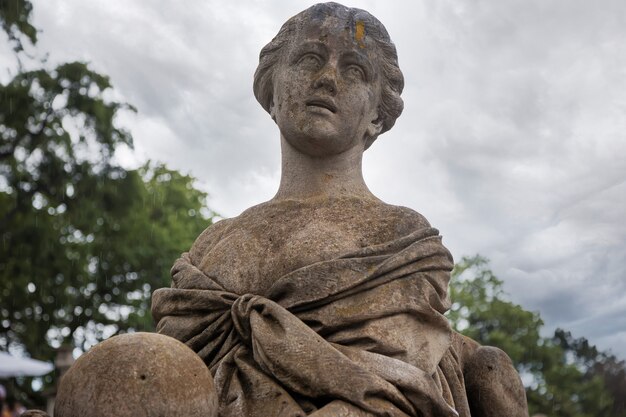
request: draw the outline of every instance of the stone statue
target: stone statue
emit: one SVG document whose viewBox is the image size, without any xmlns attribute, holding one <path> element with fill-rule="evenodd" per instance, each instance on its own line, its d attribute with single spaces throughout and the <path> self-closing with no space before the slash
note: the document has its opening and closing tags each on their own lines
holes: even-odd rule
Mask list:
<svg viewBox="0 0 626 417">
<path fill-rule="evenodd" d="M 438 233 L 423 216 L 413 210 L 384 203 L 372 194 L 362 178 L 362 154 L 380 135 L 391 128 L 402 111 L 403 76 L 398 66 L 396 51 L 383 24 L 367 12 L 333 3 L 317 4 L 288 20 L 273 40 L 262 49 L 254 81 L 254 95 L 279 127 L 282 153 L 282 176 L 277 194 L 269 201 L 250 208 L 237 217 L 220 221 L 205 230 L 172 268 L 173 287 L 154 291 L 152 309 L 158 332 L 181 340 L 202 358 L 214 377 L 220 417 L 315 416 L 464 416 L 527 416 L 524 388 L 508 357 L 498 349 L 484 347 L 451 331 L 444 314 L 450 306 L 447 290 L 453 262 Z"/>
</svg>

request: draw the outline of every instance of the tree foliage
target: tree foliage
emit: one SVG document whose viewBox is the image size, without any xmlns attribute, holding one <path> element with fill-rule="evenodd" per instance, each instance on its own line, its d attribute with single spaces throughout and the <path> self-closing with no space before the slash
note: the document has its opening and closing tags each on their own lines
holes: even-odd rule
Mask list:
<svg viewBox="0 0 626 417">
<path fill-rule="evenodd" d="M 474 339 L 484 345 L 496 346 L 508 353 L 525 381 L 530 414 L 539 413 L 556 417 L 626 417 L 624 405 L 626 394 L 626 368 L 623 361 L 619 361 L 615 356 L 599 351 L 584 338 L 576 339 L 568 332 L 558 329 L 552 337 L 542 337 L 543 321 L 538 313 L 528 311 L 508 300 L 502 288 L 503 282 L 493 274 L 486 259 L 476 256 L 472 258 L 464 258 L 455 267 L 450 288 L 453 305 L 448 315 L 454 329 Z"/>
<path fill-rule="evenodd" d="M 20 66 L 12 79 L 0 87 L 0 349 L 24 353 L 43 360 L 53 360 L 55 348 L 67 343 L 83 350 L 105 337 L 129 330 L 152 330 L 152 321 L 148 314 L 151 291 L 155 288 L 169 285 L 169 269 L 176 258 L 210 222 L 211 214 L 205 207 L 206 195 L 194 187 L 194 179 L 151 162 L 136 170 L 126 170 L 116 163 L 114 152 L 121 146 L 132 147 L 131 134 L 116 123 L 120 112 L 134 110 L 131 106 L 114 100 L 109 79 L 80 62 L 69 62 L 48 69 L 41 62 L 41 68 L 26 71 Z M 0 23 L 18 55 L 23 53 L 22 41 L 36 42 L 36 32 L 29 22 L 32 5 L 26 0 L 0 0 Z M 26 379 L 19 387 L 23 393 L 33 394 Z"/>
<path fill-rule="evenodd" d="M 33 45 L 37 40 L 37 29 L 29 22 L 32 10 L 32 3 L 28 0 L 0 0 L 0 25 L 2 29 L 8 36 L 10 41 L 13 45 L 14 51 L 19 52 L 23 50 L 23 38 L 28 39 Z"/>
</svg>

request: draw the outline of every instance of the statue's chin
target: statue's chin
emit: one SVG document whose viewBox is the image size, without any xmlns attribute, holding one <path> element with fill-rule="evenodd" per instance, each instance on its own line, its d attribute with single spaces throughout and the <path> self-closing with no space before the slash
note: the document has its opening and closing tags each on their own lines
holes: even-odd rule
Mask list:
<svg viewBox="0 0 626 417">
<path fill-rule="evenodd" d="M 355 137 L 343 134 L 336 129 L 334 125 L 323 120 L 313 120 L 306 123 L 301 130 L 296 131 L 283 132 L 283 136 L 288 144 L 296 151 L 303 154 L 314 157 L 321 157 L 337 155 L 341 154 L 355 147 L 360 145 L 360 141 Z"/>
</svg>

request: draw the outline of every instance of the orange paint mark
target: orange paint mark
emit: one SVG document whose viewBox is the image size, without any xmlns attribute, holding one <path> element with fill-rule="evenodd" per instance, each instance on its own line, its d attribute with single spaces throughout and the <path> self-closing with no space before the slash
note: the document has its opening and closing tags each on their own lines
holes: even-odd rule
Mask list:
<svg viewBox="0 0 626 417">
<path fill-rule="evenodd" d="M 365 37 L 365 23 L 362 21 L 357 21 L 356 23 L 355 38 L 356 41 L 362 49 L 363 48 L 365 47 L 364 39 Z"/>
</svg>

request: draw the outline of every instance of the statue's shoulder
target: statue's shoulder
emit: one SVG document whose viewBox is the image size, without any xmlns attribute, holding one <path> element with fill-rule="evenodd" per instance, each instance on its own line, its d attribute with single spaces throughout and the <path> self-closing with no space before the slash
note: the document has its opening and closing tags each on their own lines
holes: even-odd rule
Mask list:
<svg viewBox="0 0 626 417">
<path fill-rule="evenodd" d="M 189 251 L 192 261 L 199 259 L 213 246 L 222 239 L 222 238 L 228 231 L 236 219 L 237 218 L 228 218 L 226 219 L 222 219 L 210 225 L 196 238 Z"/>
<path fill-rule="evenodd" d="M 402 206 L 398 206 L 385 203 L 380 208 L 382 214 L 379 218 L 383 219 L 396 229 L 399 235 L 404 235 L 419 229 L 432 227 L 431 226 L 427 219 L 420 213 L 410 208 Z"/>
<path fill-rule="evenodd" d="M 230 233 L 234 230 L 247 227 L 252 223 L 261 220 L 266 210 L 267 203 L 263 203 L 247 209 L 239 215 L 231 218 L 221 219 L 210 225 L 197 237 L 189 251 L 192 261 L 200 260 L 214 246 Z"/>
</svg>

